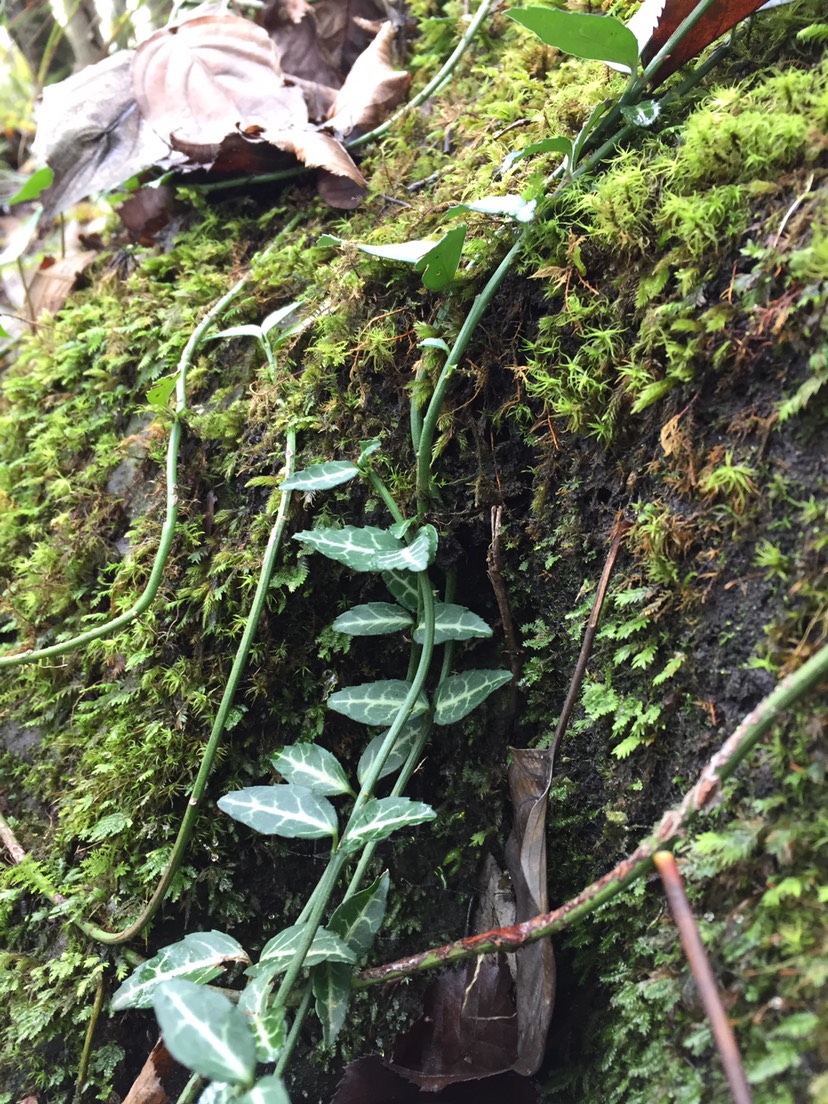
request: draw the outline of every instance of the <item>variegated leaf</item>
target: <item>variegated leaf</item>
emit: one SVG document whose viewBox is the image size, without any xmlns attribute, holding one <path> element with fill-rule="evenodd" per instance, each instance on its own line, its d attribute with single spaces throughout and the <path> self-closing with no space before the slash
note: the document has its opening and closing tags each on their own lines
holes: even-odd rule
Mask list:
<svg viewBox="0 0 828 1104">
<path fill-rule="evenodd" d="M 306 924 L 300 923 L 283 930 L 269 940 L 263 947 L 259 961 L 246 971 L 249 976 L 265 975 L 270 978 L 286 970 L 293 958 L 307 928 Z M 350 964 L 356 962 L 356 954 L 337 935 L 324 928 L 319 928 L 316 932 L 310 948 L 304 961 L 304 965 L 312 966 L 324 961 L 331 961 Z"/>
<path fill-rule="evenodd" d="M 368 952 L 384 919 L 390 879 L 386 871 L 367 888 L 354 894 L 335 909 L 328 923 L 328 929 L 341 938 L 355 953 L 358 959 Z"/>
<path fill-rule="evenodd" d="M 335 835 L 338 829 L 336 810 L 326 798 L 315 795 L 306 787 L 290 785 L 248 787 L 242 790 L 231 792 L 219 799 L 218 806 L 229 815 L 264 835 L 277 835 L 289 838 L 319 838 Z"/>
<path fill-rule="evenodd" d="M 429 723 L 426 715 L 420 714 L 406 722 L 397 738 L 391 751 L 388 755 L 379 774 L 378 779 L 393 773 L 404 764 L 413 748 L 421 738 L 424 729 Z M 373 738 L 364 750 L 357 768 L 357 776 L 361 786 L 363 784 L 381 750 L 387 735 L 387 731 Z"/>
<path fill-rule="evenodd" d="M 370 725 L 390 725 L 397 715 L 411 688 L 411 684 L 404 680 L 381 680 L 346 688 L 330 695 L 327 703 L 330 708 L 358 722 Z M 421 694 L 414 704 L 411 715 L 415 716 L 428 710 L 428 700 Z"/>
<path fill-rule="evenodd" d="M 347 852 L 359 850 L 368 843 L 384 839 L 400 828 L 417 824 L 436 818 L 436 813 L 428 804 L 401 797 L 390 797 L 369 800 L 354 819 L 341 841 L 340 850 Z"/>
<path fill-rule="evenodd" d="M 235 1104 L 290 1104 L 290 1100 L 281 1078 L 273 1074 L 259 1079 L 249 1091 L 242 1094 Z"/>
<path fill-rule="evenodd" d="M 386 530 L 368 526 L 364 527 L 346 526 L 341 528 L 322 528 L 303 531 L 294 535 L 294 539 L 310 546 L 318 552 L 359 572 L 365 572 L 377 570 L 375 563 L 377 553 L 396 552 L 402 543 Z"/>
<path fill-rule="evenodd" d="M 272 1062 L 277 1060 L 285 1041 L 287 1030 L 284 1008 L 268 1008 L 268 1001 L 271 991 L 271 975 L 264 974 L 250 979 L 239 997 L 238 1007 L 246 1016 L 253 1035 L 256 1049 L 256 1058 L 258 1062 Z"/>
<path fill-rule="evenodd" d="M 374 556 L 374 569 L 381 571 L 402 570 L 417 572 L 426 570 L 433 560 L 438 544 L 437 530 L 431 525 L 426 525 L 419 530 L 410 544 L 402 546 L 395 551 L 379 552 Z"/>
<path fill-rule="evenodd" d="M 322 1024 L 324 1045 L 332 1047 L 345 1020 L 351 996 L 351 980 L 352 972 L 349 966 L 340 963 L 324 962 L 312 968 L 310 973 L 317 1016 Z"/>
<path fill-rule="evenodd" d="M 435 603 L 435 627 L 434 644 L 441 644 L 448 640 L 463 640 L 475 638 L 488 638 L 492 636 L 492 629 L 484 620 L 463 606 L 449 603 Z M 424 626 L 419 625 L 414 633 L 414 638 L 417 643 L 423 643 L 425 636 Z"/>
<path fill-rule="evenodd" d="M 337 631 L 354 636 L 364 636 L 379 635 L 401 631 L 411 626 L 413 617 L 398 604 L 382 602 L 372 602 L 356 606 L 337 617 L 331 626 Z"/>
<path fill-rule="evenodd" d="M 438 725 L 449 725 L 463 718 L 487 698 L 493 691 L 512 680 L 512 672 L 505 670 L 472 670 L 448 677 L 439 687 L 435 695 L 434 708 L 434 723 Z"/>
<path fill-rule="evenodd" d="M 173 1058 L 202 1077 L 246 1086 L 252 1083 L 256 1060 L 254 1041 L 243 1013 L 224 996 L 187 981 L 175 980 L 163 983 L 155 994 L 154 1007 L 165 1044 Z"/>
<path fill-rule="evenodd" d="M 356 464 L 344 461 L 331 461 L 310 466 L 286 478 L 281 485 L 283 490 L 315 491 L 329 489 L 349 481 L 359 474 L 360 470 Z"/>
<path fill-rule="evenodd" d="M 271 763 L 289 784 L 303 786 L 316 795 L 335 795 L 353 792 L 343 769 L 337 759 L 330 751 L 312 743 L 287 745 L 278 753 L 271 758 Z"/>
<path fill-rule="evenodd" d="M 406 571 L 383 571 L 382 577 L 389 591 L 399 604 L 413 612 L 417 612 L 419 599 L 419 588 L 416 578 Z"/>
<path fill-rule="evenodd" d="M 115 1012 L 130 1008 L 148 1008 L 152 1006 L 155 989 L 163 982 L 175 979 L 183 979 L 203 984 L 218 976 L 227 962 L 248 962 L 248 956 L 236 940 L 218 931 L 192 932 L 182 940 L 168 946 L 140 965 L 123 983 L 113 995 L 111 1007 Z"/>
</svg>

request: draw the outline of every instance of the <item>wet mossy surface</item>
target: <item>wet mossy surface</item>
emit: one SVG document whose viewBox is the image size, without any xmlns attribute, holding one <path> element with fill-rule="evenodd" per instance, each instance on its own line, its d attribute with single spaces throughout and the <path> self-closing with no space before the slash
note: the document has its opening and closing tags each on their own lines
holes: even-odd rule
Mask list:
<svg viewBox="0 0 828 1104">
<path fill-rule="evenodd" d="M 392 903 L 371 959 L 380 962 L 463 935 L 484 850 L 500 857 L 510 821 L 505 773 L 508 747 L 548 744 L 563 701 L 614 524 L 631 523 L 574 720 L 558 759 L 549 819 L 550 900 L 561 902 L 620 860 L 690 785 L 713 751 L 780 678 L 816 651 L 826 632 L 825 380 L 828 81 L 819 40 L 796 37 L 819 13 L 800 2 L 740 32 L 731 55 L 668 117 L 540 212 L 518 261 L 486 313 L 451 388 L 439 429 L 430 521 L 440 530 L 439 570 L 458 569 L 458 598 L 497 628 L 492 642 L 460 646 L 456 666 L 509 666 L 487 567 L 491 507 L 504 507 L 504 581 L 523 654 L 516 710 L 503 692 L 459 725 L 439 730 L 408 792 L 438 809 L 438 819 L 383 845 L 379 861 L 392 870 Z M 595 64 L 563 59 L 498 17 L 442 95 L 364 154 L 369 200 L 347 217 L 319 206 L 310 185 L 217 198 L 186 191 L 176 235 L 166 249 L 113 248 L 62 311 L 7 355 L 0 380 L 0 639 L 8 650 L 56 643 L 128 609 L 145 586 L 162 528 L 168 418 L 148 410 L 146 390 L 171 370 L 199 319 L 253 261 L 255 276 L 220 326 L 254 322 L 301 295 L 319 318 L 278 353 L 276 379 L 248 338 L 205 343 L 193 362 L 180 466 L 181 519 L 154 607 L 117 636 L 0 676 L 0 770 L 3 810 L 29 854 L 68 900 L 52 907 L 35 890 L 26 864 L 1 875 L 0 1098 L 68 1102 L 98 984 L 109 994 L 129 968 L 122 951 L 100 949 L 67 923 L 76 914 L 113 927 L 129 922 L 152 891 L 169 851 L 233 658 L 274 516 L 287 425 L 299 429 L 299 464 L 356 457 L 361 439 L 382 437 L 380 470 L 404 512 L 415 510 L 408 404 L 418 362 L 433 381 L 441 356 L 418 341 L 455 336 L 474 296 L 515 235 L 514 227 L 470 214 L 467 267 L 449 296 L 426 292 L 411 269 L 315 245 L 321 231 L 373 244 L 441 234 L 453 202 L 533 186 L 555 162 L 523 162 L 506 181 L 495 175 L 505 154 L 550 133 L 572 133 L 619 78 Z M 678 851 L 759 1104 L 828 1100 L 824 997 L 826 864 L 824 701 L 810 700 L 785 719 L 742 766 L 715 811 L 693 826 Z M 355 574 L 287 542 L 192 846 L 163 911 L 135 950 L 145 955 L 195 929 L 227 930 L 254 954 L 299 912 L 326 861 L 321 845 L 262 838 L 210 809 L 222 792 L 273 779 L 269 757 L 281 744 L 318 739 L 354 771 L 367 730 L 325 709 L 332 688 L 405 675 L 409 649 L 402 637 L 352 640 L 329 629 L 333 616 L 357 602 L 386 599 L 378 578 Z M 537 1079 L 541 1098 L 557 1103 L 716 1104 L 729 1098 L 657 881 L 642 881 L 557 941 L 560 983 L 547 1060 Z M 386 1049 L 416 1013 L 423 982 L 359 996 L 335 1054 L 322 1054 L 308 1028 L 291 1098 L 326 1101 L 348 1057 Z M 85 1099 L 122 1098 L 156 1038 L 151 1013 L 104 1016 L 96 1032 Z M 385 509 L 360 483 L 296 501 L 289 532 L 325 523 L 388 525 Z M 419 68 L 448 51 L 458 5 L 420 6 Z M 297 211 L 301 222 L 272 252 L 260 252 Z"/>
</svg>

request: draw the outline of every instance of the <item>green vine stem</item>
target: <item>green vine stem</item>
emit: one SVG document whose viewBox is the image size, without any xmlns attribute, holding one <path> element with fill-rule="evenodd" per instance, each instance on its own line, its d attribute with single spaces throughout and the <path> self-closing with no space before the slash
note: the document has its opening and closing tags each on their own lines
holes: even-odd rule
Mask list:
<svg viewBox="0 0 828 1104">
<path fill-rule="evenodd" d="M 265 603 L 270 580 L 286 527 L 291 496 L 291 492 L 283 490 L 277 515 L 264 555 L 257 587 L 236 654 L 189 799 L 168 863 L 151 898 L 135 921 L 120 931 L 112 932 L 79 918 L 73 922 L 90 938 L 104 944 L 115 945 L 129 941 L 140 934 L 161 906 L 186 852 L 207 784 Z M 27 868 L 21 863 L 29 880 L 55 904 L 65 901 L 33 864 Z M 296 443 L 296 435 L 294 429 L 288 429 L 285 459 L 285 475 L 293 474 Z"/>
<path fill-rule="evenodd" d="M 799 702 L 828 676 L 828 648 L 827 644 L 795 672 L 781 680 L 777 687 L 749 713 L 703 769 L 698 780 L 679 804 L 666 812 L 649 836 L 624 860 L 561 907 L 512 927 L 497 929 L 362 971 L 354 981 L 354 989 L 360 989 L 395 980 L 483 954 L 509 952 L 553 934 L 581 920 L 614 897 L 630 884 L 651 870 L 655 853 L 672 845 L 680 832 L 694 815 L 708 808 L 720 794 L 723 782 L 731 776 L 742 761 L 785 711 Z"/>
<path fill-rule="evenodd" d="M 448 387 L 455 369 L 458 365 L 482 316 L 518 254 L 522 244 L 522 235 L 514 243 L 480 293 L 476 296 L 445 362 L 427 407 L 421 426 L 417 451 L 417 466 L 416 475 L 418 511 L 423 516 L 427 508 L 431 484 L 432 447 L 437 423 Z"/>
</svg>

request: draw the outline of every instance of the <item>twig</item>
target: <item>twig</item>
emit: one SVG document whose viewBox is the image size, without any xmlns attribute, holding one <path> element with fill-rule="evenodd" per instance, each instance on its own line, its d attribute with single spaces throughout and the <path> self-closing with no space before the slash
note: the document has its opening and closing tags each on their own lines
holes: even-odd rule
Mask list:
<svg viewBox="0 0 828 1104">
<path fill-rule="evenodd" d="M 704 1008 L 711 1025 L 714 1038 L 735 1104 L 752 1104 L 752 1099 L 735 1037 L 722 1002 L 712 967 L 701 939 L 697 924 L 687 897 L 674 855 L 670 851 L 660 850 L 654 854 L 653 861 L 662 880 L 670 908 Z"/>
<path fill-rule="evenodd" d="M 585 632 L 581 649 L 560 716 L 551 747 L 551 758 L 553 763 L 565 732 L 573 709 L 577 701 L 594 641 L 609 583 L 624 537 L 629 528 L 629 524 L 622 520 L 616 526 L 616 532 L 607 557 Z"/>
<path fill-rule="evenodd" d="M 828 646 L 824 646 L 797 671 L 781 680 L 777 687 L 751 711 L 703 769 L 698 780 L 679 804 L 665 813 L 651 835 L 641 842 L 632 854 L 561 907 L 512 927 L 494 930 L 362 971 L 354 980 L 354 988 L 366 988 L 478 955 L 502 951 L 511 952 L 563 929 L 591 913 L 652 868 L 654 854 L 670 845 L 694 814 L 707 808 L 719 794 L 723 782 L 732 775 L 743 759 L 786 710 L 798 702 L 828 675 Z"/>
<path fill-rule="evenodd" d="M 514 720 L 517 708 L 517 684 L 522 669 L 519 646 L 506 590 L 502 575 L 503 561 L 501 543 L 501 534 L 503 507 L 499 505 L 491 509 L 491 527 L 492 537 L 487 553 L 487 574 L 492 586 L 496 599 L 513 678 L 509 688 L 510 697 L 509 701 L 510 723 Z"/>
<path fill-rule="evenodd" d="M 26 857 L 26 853 L 18 841 L 12 829 L 0 812 L 0 839 L 6 848 L 14 864 L 18 865 L 22 863 Z"/>
</svg>

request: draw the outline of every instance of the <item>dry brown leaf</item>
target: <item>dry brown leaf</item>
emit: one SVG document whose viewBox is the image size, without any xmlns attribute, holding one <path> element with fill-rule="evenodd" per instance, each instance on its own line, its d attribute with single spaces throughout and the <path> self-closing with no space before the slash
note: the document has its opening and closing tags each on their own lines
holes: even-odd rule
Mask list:
<svg viewBox="0 0 828 1104">
<path fill-rule="evenodd" d="M 169 167 L 182 160 L 143 120 L 132 93 L 129 74 L 133 51 L 122 51 L 62 81 L 45 87 L 38 111 L 38 126 L 33 152 L 54 171 L 54 182 L 41 198 L 47 218 L 94 192 L 111 190 L 130 177 L 154 165 Z"/>
<path fill-rule="evenodd" d="M 170 1098 L 165 1086 L 165 1083 L 176 1068 L 176 1064 L 164 1045 L 163 1041 L 159 1040 L 151 1052 L 122 1104 L 166 1104 Z"/>
<path fill-rule="evenodd" d="M 145 245 L 152 244 L 159 231 L 168 224 L 172 215 L 175 196 L 173 189 L 163 185 L 156 187 L 144 187 L 131 194 L 115 211 L 128 231 L 132 240 Z"/>
<path fill-rule="evenodd" d="M 336 98 L 327 127 L 337 134 L 355 136 L 373 129 L 405 98 L 411 79 L 409 72 L 394 70 L 392 62 L 392 46 L 395 32 L 391 22 L 385 22 L 372 42 L 355 61 Z"/>
<path fill-rule="evenodd" d="M 374 30 L 366 30 L 364 23 L 381 23 L 388 19 L 391 5 L 382 0 L 321 0 L 313 6 L 321 46 L 343 78 L 355 63 L 357 58 L 369 45 L 374 35 Z"/>
<path fill-rule="evenodd" d="M 288 128 L 307 126 L 307 110 L 300 89 L 284 85 L 275 47 L 265 31 L 244 18 L 230 15 L 198 17 L 157 31 L 136 50 L 132 65 L 132 90 L 144 119 L 163 139 L 197 147 L 219 145 L 228 135 L 251 126 L 261 128 L 265 135 Z"/>
<path fill-rule="evenodd" d="M 546 817 L 548 793 L 552 777 L 553 760 L 550 749 L 512 749 L 509 773 L 510 790 L 515 813 L 513 830 L 506 844 L 506 859 L 516 895 L 516 922 L 520 923 L 548 910 L 546 843 Z M 543 939 L 518 951 L 516 955 L 516 999 L 518 1023 L 518 1050 L 513 1069 L 525 1077 L 535 1073 L 543 1060 L 549 1024 L 554 1006 L 555 986 L 555 961 L 551 940 Z"/>
<path fill-rule="evenodd" d="M 344 74 L 340 72 L 327 49 L 320 41 L 315 9 L 302 0 L 276 0 L 264 10 L 264 25 L 276 45 L 282 71 L 293 78 L 337 89 L 341 86 Z"/>
<path fill-rule="evenodd" d="M 74 287 L 78 276 L 99 256 L 95 250 L 89 250 L 71 254 L 54 261 L 50 258 L 45 258 L 35 274 L 28 288 L 28 297 L 35 320 L 45 312 L 56 314 L 64 304 L 68 296 Z"/>
</svg>

